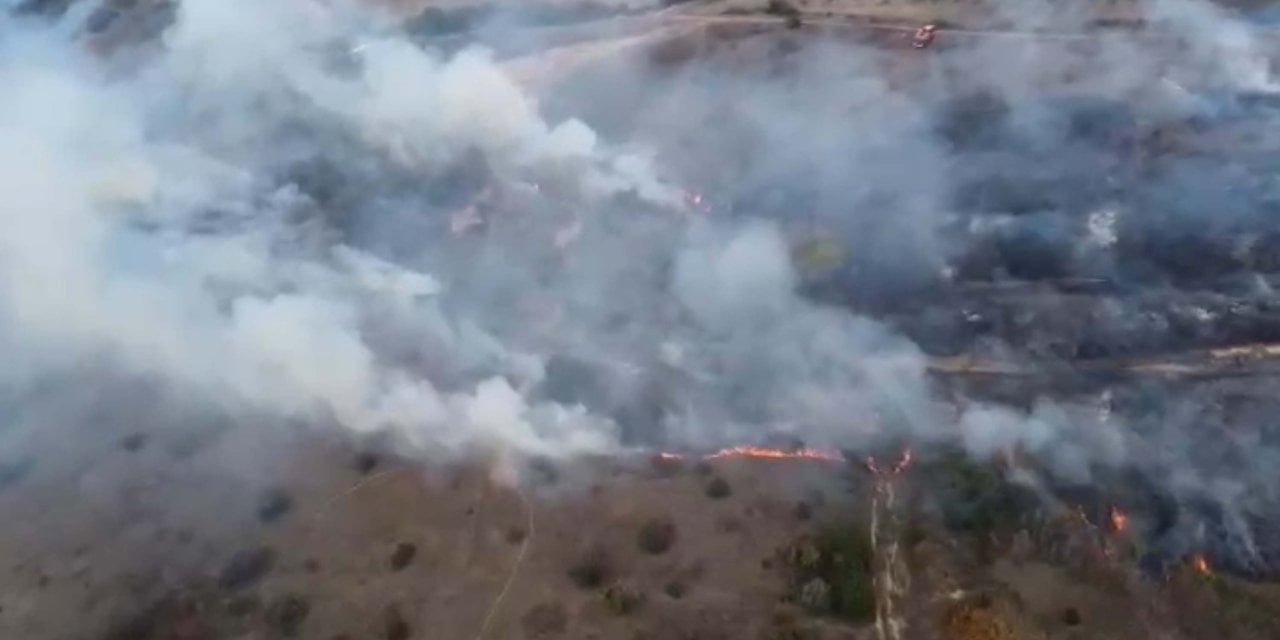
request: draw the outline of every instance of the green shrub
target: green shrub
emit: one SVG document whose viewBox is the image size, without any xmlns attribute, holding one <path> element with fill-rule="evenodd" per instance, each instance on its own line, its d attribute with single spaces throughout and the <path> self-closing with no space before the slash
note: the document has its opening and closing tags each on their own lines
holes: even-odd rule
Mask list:
<svg viewBox="0 0 1280 640">
<path fill-rule="evenodd" d="M 567 574 L 571 581 L 581 589 L 596 589 L 611 578 L 613 574 L 612 565 L 608 556 L 604 551 L 598 548 L 593 548 L 588 550 L 568 569 Z"/>
<path fill-rule="evenodd" d="M 940 494 L 943 507 L 943 518 L 947 527 L 955 531 L 972 532 L 1015 529 L 1023 524 L 1039 502 L 1031 491 L 1006 481 L 998 468 L 993 465 L 976 462 L 961 454 L 951 454 L 939 463 Z"/>
<path fill-rule="evenodd" d="M 629 585 L 618 583 L 606 589 L 603 594 L 605 604 L 609 611 L 619 616 L 631 614 L 640 608 L 645 602 L 644 595 Z"/>
<path fill-rule="evenodd" d="M 728 497 L 732 494 L 732 490 L 728 482 L 722 477 L 716 476 L 707 484 L 705 494 L 712 499 L 723 499 Z"/>
<path fill-rule="evenodd" d="M 798 17 L 801 12 L 796 6 L 786 0 L 769 0 L 764 11 L 771 15 L 786 17 Z"/>
<path fill-rule="evenodd" d="M 677 533 L 675 524 L 667 518 L 656 518 L 646 521 L 640 528 L 637 535 L 637 545 L 643 552 L 653 555 L 659 555 L 669 550 L 675 542 Z"/>
</svg>

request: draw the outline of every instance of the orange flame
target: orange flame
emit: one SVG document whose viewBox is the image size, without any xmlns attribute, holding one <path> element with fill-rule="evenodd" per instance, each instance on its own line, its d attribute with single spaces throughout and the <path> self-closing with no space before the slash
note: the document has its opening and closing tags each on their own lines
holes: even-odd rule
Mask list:
<svg viewBox="0 0 1280 640">
<path fill-rule="evenodd" d="M 705 457 L 709 459 L 714 459 L 730 457 L 741 457 L 775 459 L 808 459 L 840 462 L 844 460 L 844 456 L 837 451 L 811 448 L 803 448 L 792 450 L 779 449 L 750 446 L 735 446 L 722 449 Z"/>
<path fill-rule="evenodd" d="M 788 459 L 814 460 L 832 462 L 843 462 L 847 459 L 839 450 L 804 447 L 793 449 L 784 449 L 745 445 L 740 445 L 724 448 L 698 458 L 706 460 L 727 458 Z M 900 474 L 909 467 L 914 457 L 910 448 L 903 450 L 901 457 L 887 470 L 891 474 Z M 684 460 L 686 455 L 674 452 L 657 452 L 656 457 L 661 460 Z M 864 462 L 869 471 L 878 475 L 880 471 L 877 461 L 872 457 L 867 457 Z"/>
<path fill-rule="evenodd" d="M 728 458 L 781 459 L 793 459 L 816 460 L 835 462 L 841 462 L 846 459 L 839 451 L 815 448 L 781 449 L 744 445 L 740 445 L 721 449 L 715 452 L 697 457 L 704 460 Z M 660 452 L 655 455 L 659 460 L 682 460 L 686 458 L 684 454 L 672 452 Z"/>
<path fill-rule="evenodd" d="M 1192 568 L 1198 573 L 1205 576 L 1211 575 L 1212 571 L 1207 560 L 1203 554 L 1197 553 L 1192 556 L 1191 561 Z"/>
<path fill-rule="evenodd" d="M 1129 516 L 1123 511 L 1114 506 L 1110 508 L 1110 518 L 1113 530 L 1118 533 L 1123 533 L 1127 531 L 1129 526 Z"/>
</svg>

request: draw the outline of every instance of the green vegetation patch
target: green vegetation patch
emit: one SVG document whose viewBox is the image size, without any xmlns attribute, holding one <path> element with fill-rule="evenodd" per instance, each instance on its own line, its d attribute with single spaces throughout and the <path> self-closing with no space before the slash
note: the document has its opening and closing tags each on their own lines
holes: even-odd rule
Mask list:
<svg viewBox="0 0 1280 640">
<path fill-rule="evenodd" d="M 953 453 L 942 458 L 937 464 L 939 487 L 943 518 L 947 527 L 954 531 L 969 532 L 1010 531 L 1024 526 L 1034 517 L 1038 501 L 1029 489 L 1007 482 L 999 468 L 992 464 L 977 462 L 960 453 Z"/>
<path fill-rule="evenodd" d="M 832 616 L 855 622 L 864 622 L 874 618 L 875 602 L 872 563 L 872 551 L 866 527 L 852 523 L 827 526 L 814 535 L 803 538 L 787 549 L 785 559 L 792 572 L 792 599 L 813 613 Z"/>
</svg>

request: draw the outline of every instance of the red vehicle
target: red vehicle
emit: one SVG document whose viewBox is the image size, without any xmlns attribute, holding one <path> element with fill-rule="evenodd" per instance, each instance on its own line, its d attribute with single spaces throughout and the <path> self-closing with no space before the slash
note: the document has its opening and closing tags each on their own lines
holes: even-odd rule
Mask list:
<svg viewBox="0 0 1280 640">
<path fill-rule="evenodd" d="M 937 26 L 934 24 L 927 24 L 920 27 L 915 33 L 912 42 L 913 47 L 919 49 L 924 49 L 931 45 L 937 34 Z"/>
</svg>

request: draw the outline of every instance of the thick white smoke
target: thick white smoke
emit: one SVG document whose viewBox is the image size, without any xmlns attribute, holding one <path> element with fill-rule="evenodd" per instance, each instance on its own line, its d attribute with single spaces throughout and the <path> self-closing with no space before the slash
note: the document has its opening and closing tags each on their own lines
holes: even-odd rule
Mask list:
<svg viewBox="0 0 1280 640">
<path fill-rule="evenodd" d="M 262 179 L 275 159 L 268 139 L 277 123 L 303 110 L 363 139 L 412 171 L 427 172 L 477 148 L 507 172 L 553 163 L 572 163 L 598 196 L 631 186 L 636 176 L 615 171 L 590 132 L 577 123 L 547 126 L 527 99 L 482 52 L 469 51 L 445 61 L 394 37 L 379 36 L 370 17 L 309 2 L 268 3 L 195 0 L 181 3 L 177 21 L 164 36 L 164 50 L 139 73 L 115 78 L 60 32 L 25 23 L 5 24 L 0 77 L 10 88 L 0 109 L 0 184 L 6 195 L 0 207 L 0 328 L 10 349 L 6 374 L 16 383 L 59 371 L 68 374 L 103 357 L 129 372 L 157 375 L 193 394 L 309 420 L 330 419 L 359 433 L 392 429 L 408 444 L 435 454 L 506 445 L 527 453 L 563 455 L 608 449 L 617 443 L 608 421 L 569 407 L 528 403 L 508 381 L 538 375 L 515 354 L 496 348 L 488 376 L 443 393 L 419 372 L 395 365 L 370 345 L 371 316 L 434 319 L 448 358 L 464 358 L 497 345 L 464 319 L 440 317 L 439 298 L 449 291 L 432 276 L 383 261 L 353 246 L 318 244 L 289 222 L 305 204 L 295 189 Z M 334 48 L 356 48 L 363 67 L 344 76 L 325 66 Z M 653 179 L 641 176 L 649 193 L 663 193 Z"/>
<path fill-rule="evenodd" d="M 447 59 L 410 44 L 369 13 L 317 3 L 187 0 L 156 51 L 137 68 L 119 74 L 84 50 L 68 30 L 18 20 L 4 25 L 0 79 L 12 88 L 0 108 L 0 225 L 0 339 L 10 347 L 5 381 L 16 389 L 43 379 L 74 381 L 104 366 L 118 373 L 162 380 L 165 387 L 241 416 L 264 413 L 369 434 L 387 434 L 416 455 L 445 457 L 505 448 L 521 455 L 569 456 L 620 448 L 619 411 L 629 416 L 632 438 L 654 436 L 665 423 L 671 440 L 702 445 L 781 429 L 841 442 L 875 426 L 849 416 L 875 414 L 880 398 L 909 380 L 913 406 L 923 394 L 922 359 L 912 350 L 861 360 L 892 338 L 872 322 L 812 306 L 797 296 L 785 244 L 773 227 L 683 229 L 680 192 L 657 176 L 647 153 L 609 149 L 579 121 L 550 124 L 484 51 L 468 50 Z M 432 199 L 430 180 L 478 153 L 500 184 L 547 178 L 563 199 L 509 203 L 494 215 L 526 215 L 541 231 L 494 241 L 506 255 L 458 257 L 456 247 L 470 242 L 424 221 L 449 217 Z M 350 210 L 316 212 L 317 202 L 278 174 L 296 158 L 332 151 L 345 163 L 423 181 L 419 196 L 391 196 L 387 203 L 343 202 Z M 563 207 L 602 218 L 612 207 L 628 231 L 588 230 L 567 277 L 546 284 L 530 271 L 549 255 L 539 239 Z M 614 364 L 612 404 L 589 398 L 551 399 L 540 392 L 549 358 L 562 354 Z M 390 261 L 322 223 L 326 215 L 412 248 L 407 260 Z M 665 357 L 670 374 L 701 380 L 691 388 L 668 390 L 660 414 L 626 396 L 666 384 L 649 370 Z M 624 192 L 639 196 L 638 220 L 608 199 Z M 636 315 L 629 336 L 603 329 L 619 313 Z M 619 288 L 631 271 L 646 273 L 631 292 Z M 510 306 L 527 302 L 540 310 L 536 318 Z M 673 262 L 672 282 L 652 278 Z M 290 126 L 317 136 L 290 136 Z"/>
</svg>

